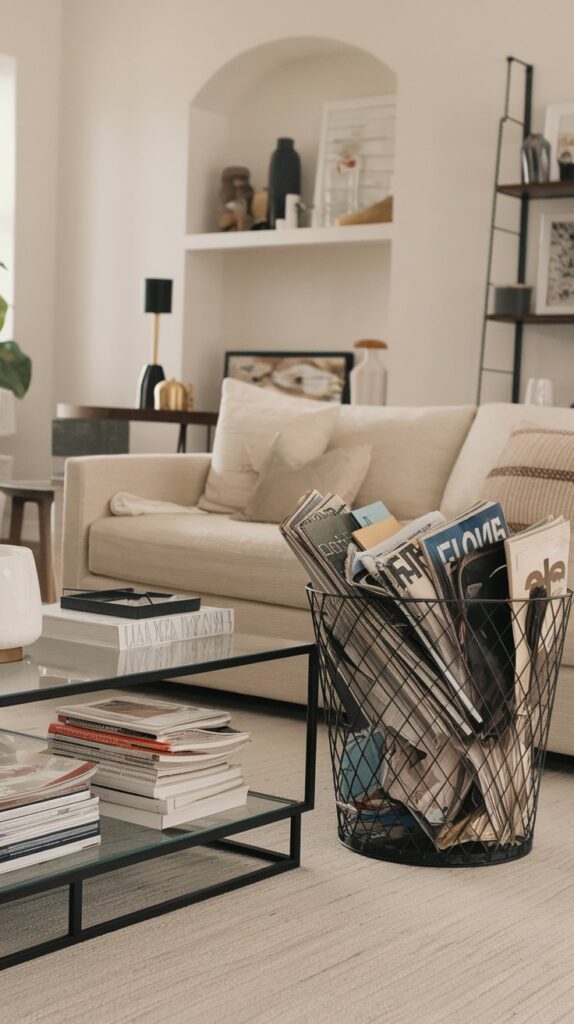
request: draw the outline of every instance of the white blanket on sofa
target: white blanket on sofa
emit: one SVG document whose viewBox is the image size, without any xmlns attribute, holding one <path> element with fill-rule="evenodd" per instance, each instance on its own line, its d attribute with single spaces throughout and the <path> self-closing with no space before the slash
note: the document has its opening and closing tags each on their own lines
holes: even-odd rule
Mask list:
<svg viewBox="0 0 574 1024">
<path fill-rule="evenodd" d="M 185 506 L 173 502 L 150 499 L 120 491 L 113 495 L 110 501 L 110 510 L 113 516 L 134 516 L 148 514 L 159 514 L 180 513 L 207 515 L 207 513 L 195 506 Z"/>
</svg>

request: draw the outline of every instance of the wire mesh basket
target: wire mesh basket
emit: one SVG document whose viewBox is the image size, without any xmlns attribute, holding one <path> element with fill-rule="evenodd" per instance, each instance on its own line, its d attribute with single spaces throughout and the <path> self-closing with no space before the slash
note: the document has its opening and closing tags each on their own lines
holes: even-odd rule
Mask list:
<svg viewBox="0 0 574 1024">
<path fill-rule="evenodd" d="M 437 866 L 477 866 L 517 859 L 531 850 L 545 750 L 572 595 L 553 597 L 531 595 L 530 600 L 424 600 L 328 594 L 307 586 L 319 655 L 320 681 L 329 736 L 340 840 L 344 845 L 367 856 L 404 863 Z"/>
</svg>

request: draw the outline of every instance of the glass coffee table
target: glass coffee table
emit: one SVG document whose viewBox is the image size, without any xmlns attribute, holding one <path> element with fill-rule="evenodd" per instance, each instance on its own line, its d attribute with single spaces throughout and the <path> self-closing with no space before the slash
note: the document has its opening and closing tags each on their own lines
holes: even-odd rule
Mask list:
<svg viewBox="0 0 574 1024">
<path fill-rule="evenodd" d="M 9 953 L 1 942 L 0 970 L 70 945 L 221 894 L 298 867 L 300 863 L 302 814 L 314 806 L 317 708 L 317 657 L 315 645 L 276 638 L 231 634 L 125 651 L 42 638 L 25 650 L 24 661 L 0 666 L 0 708 L 113 688 L 124 689 L 180 677 L 289 658 L 307 658 L 308 681 L 303 799 L 293 800 L 264 793 L 250 791 L 245 805 L 161 832 L 102 816 L 102 845 L 75 854 L 0 875 L 0 905 L 67 886 L 67 926 L 66 933 Z M 87 879 L 179 851 L 200 846 L 259 861 L 260 865 L 231 878 L 226 877 L 179 896 L 89 925 L 83 924 L 83 882 Z M 289 820 L 289 853 L 285 853 L 230 838 L 281 820 Z"/>
</svg>

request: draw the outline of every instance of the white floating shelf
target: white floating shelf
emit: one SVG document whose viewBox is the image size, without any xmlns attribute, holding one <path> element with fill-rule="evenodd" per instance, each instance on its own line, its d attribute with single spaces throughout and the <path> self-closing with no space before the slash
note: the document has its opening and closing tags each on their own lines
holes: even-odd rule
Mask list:
<svg viewBox="0 0 574 1024">
<path fill-rule="evenodd" d="M 393 225 L 388 223 L 380 224 L 353 225 L 318 228 L 308 228 L 235 232 L 221 232 L 190 234 L 185 237 L 185 249 L 189 251 L 213 251 L 224 252 L 229 251 L 263 249 L 275 247 L 347 245 L 354 245 L 390 243 L 392 238 Z"/>
</svg>

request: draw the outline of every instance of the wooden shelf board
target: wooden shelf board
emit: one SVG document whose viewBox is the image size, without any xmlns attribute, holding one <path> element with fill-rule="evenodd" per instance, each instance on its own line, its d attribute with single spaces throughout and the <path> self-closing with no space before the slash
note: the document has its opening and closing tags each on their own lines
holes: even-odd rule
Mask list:
<svg viewBox="0 0 574 1024">
<path fill-rule="evenodd" d="M 497 186 L 497 193 L 520 198 L 524 196 L 535 199 L 574 198 L 574 180 L 572 181 L 553 181 L 545 183 L 525 183 L 505 184 Z"/>
<path fill-rule="evenodd" d="M 492 314 L 487 317 L 488 320 L 504 323 L 546 324 L 574 324 L 574 314 L 527 314 L 519 316 L 509 315 Z"/>
<path fill-rule="evenodd" d="M 388 223 L 380 224 L 352 225 L 340 227 L 310 228 L 237 232 L 225 233 L 221 232 L 190 234 L 185 237 L 185 250 L 194 252 L 205 251 L 217 251 L 221 252 L 270 248 L 285 248 L 289 247 L 361 244 L 373 244 L 390 243 L 392 238 L 393 225 Z"/>
</svg>

